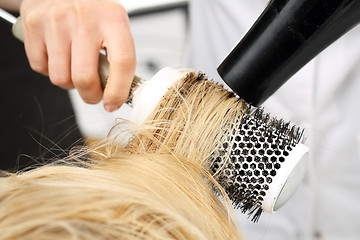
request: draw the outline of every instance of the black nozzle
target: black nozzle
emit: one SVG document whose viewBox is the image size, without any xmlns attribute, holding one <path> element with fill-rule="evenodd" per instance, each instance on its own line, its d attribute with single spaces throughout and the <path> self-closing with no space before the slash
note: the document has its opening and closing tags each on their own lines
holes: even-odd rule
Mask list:
<svg viewBox="0 0 360 240">
<path fill-rule="evenodd" d="M 261 104 L 278 89 L 293 75 L 320 52 L 360 22 L 360 0 L 272 0 L 249 31 L 221 64 L 218 68 L 218 72 L 222 78 L 232 90 L 248 103 L 257 106 Z"/>
</svg>

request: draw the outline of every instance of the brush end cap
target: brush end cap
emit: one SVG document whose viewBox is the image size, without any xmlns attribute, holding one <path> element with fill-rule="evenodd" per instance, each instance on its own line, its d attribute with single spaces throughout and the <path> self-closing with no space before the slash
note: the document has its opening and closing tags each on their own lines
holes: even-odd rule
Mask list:
<svg viewBox="0 0 360 240">
<path fill-rule="evenodd" d="M 264 211 L 271 213 L 275 212 L 283 206 L 292 196 L 298 187 L 301 183 L 305 175 L 308 163 L 309 158 L 308 147 L 301 143 L 298 143 L 289 154 L 286 160 L 281 167 L 282 169 L 278 171 L 276 176 L 273 180 L 270 187 L 271 191 L 268 192 L 262 204 L 262 207 Z"/>
</svg>

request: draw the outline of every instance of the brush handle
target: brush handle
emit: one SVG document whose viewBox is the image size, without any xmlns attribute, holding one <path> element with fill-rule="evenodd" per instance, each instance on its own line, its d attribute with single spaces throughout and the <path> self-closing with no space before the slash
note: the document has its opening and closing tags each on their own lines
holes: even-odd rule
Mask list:
<svg viewBox="0 0 360 240">
<path fill-rule="evenodd" d="M 232 90 L 248 103 L 256 106 L 260 105 L 289 79 L 293 75 L 307 63 L 324 49 L 360 22 L 360 0 L 272 0 L 249 31 L 222 63 L 218 68 L 219 74 Z"/>
<path fill-rule="evenodd" d="M 24 40 L 21 24 L 21 17 L 18 17 L 15 22 L 14 24 L 13 22 L 12 30 L 12 34 L 19 40 L 23 42 L 24 42 Z"/>
</svg>

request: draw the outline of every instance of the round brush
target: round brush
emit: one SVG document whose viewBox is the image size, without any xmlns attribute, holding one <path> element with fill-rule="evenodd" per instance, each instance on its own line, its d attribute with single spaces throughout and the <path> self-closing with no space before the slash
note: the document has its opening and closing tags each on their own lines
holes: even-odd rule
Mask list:
<svg viewBox="0 0 360 240">
<path fill-rule="evenodd" d="M 251 215 L 253 221 L 257 221 L 263 210 L 272 214 L 287 202 L 302 180 L 305 173 L 308 159 L 308 149 L 302 142 L 303 130 L 283 121 L 271 117 L 261 108 L 253 108 L 249 106 L 242 116 L 236 116 L 232 122 L 232 126 L 225 125 L 221 127 L 221 134 L 227 136 L 219 138 L 224 140 L 208 160 L 209 171 L 225 190 L 235 207 Z M 132 103 L 133 105 L 132 120 L 139 123 L 147 122 L 152 113 L 163 101 L 167 101 L 163 97 L 169 89 L 175 85 L 183 86 L 189 80 L 192 71 L 185 69 L 178 70 L 168 67 L 158 72 L 153 78 L 143 83 L 135 90 Z M 206 81 L 210 84 L 216 85 L 202 74 L 196 81 Z M 180 88 L 174 91 L 187 92 Z M 185 92 L 181 98 L 187 98 Z M 234 129 L 230 133 L 227 129 Z M 176 112 L 177 108 L 172 110 Z"/>
</svg>

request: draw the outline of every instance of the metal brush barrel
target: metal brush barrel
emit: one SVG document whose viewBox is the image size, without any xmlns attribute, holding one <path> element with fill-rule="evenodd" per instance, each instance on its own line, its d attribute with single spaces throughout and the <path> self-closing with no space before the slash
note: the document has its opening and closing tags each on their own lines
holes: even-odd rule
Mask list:
<svg viewBox="0 0 360 240">
<path fill-rule="evenodd" d="M 294 74 L 320 52 L 360 22 L 360 0 L 272 0 L 253 26 L 240 42 L 220 65 L 218 69 L 219 74 L 229 87 L 247 102 L 255 106 L 259 106 L 278 89 Z"/>
</svg>

